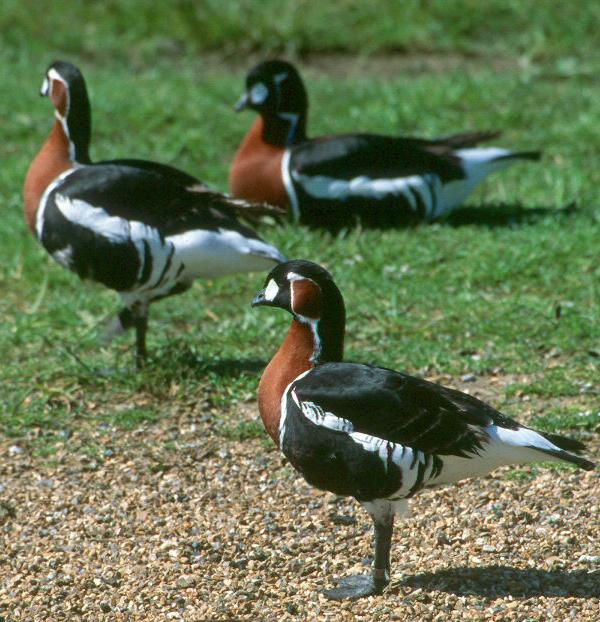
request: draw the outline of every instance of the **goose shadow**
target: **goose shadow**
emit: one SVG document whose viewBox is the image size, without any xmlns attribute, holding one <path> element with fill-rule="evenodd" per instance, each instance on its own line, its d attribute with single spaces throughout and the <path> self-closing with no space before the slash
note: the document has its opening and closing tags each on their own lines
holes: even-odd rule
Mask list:
<svg viewBox="0 0 600 622">
<path fill-rule="evenodd" d="M 474 595 L 490 598 L 499 598 L 508 596 L 519 597 L 543 596 L 548 597 L 576 597 L 591 598 L 600 596 L 600 571 L 572 570 L 556 570 L 520 569 L 508 566 L 495 566 L 467 567 L 463 566 L 422 573 L 401 579 L 395 586 L 400 587 L 421 588 L 425 591 L 436 590 L 461 596 Z"/>
<path fill-rule="evenodd" d="M 471 226 L 480 226 L 489 228 L 510 227 L 533 224 L 548 217 L 557 218 L 573 215 L 577 210 L 576 205 L 572 203 L 561 208 L 542 206 L 525 206 L 521 204 L 485 204 L 474 206 L 459 207 L 446 216 L 437 220 L 433 223 L 452 227 Z M 400 209 L 378 209 L 354 211 L 350 208 L 320 210 L 308 221 L 303 223 L 308 229 L 324 230 L 335 236 L 343 231 L 357 228 L 377 230 L 408 229 L 430 224 L 420 219 L 416 219 L 413 213 Z"/>
<path fill-rule="evenodd" d="M 269 361 L 260 359 L 238 359 L 228 358 L 230 359 L 207 360 L 197 359 L 188 366 L 191 372 L 201 375 L 212 373 L 225 377 L 236 377 L 250 374 L 252 375 L 261 373 L 267 365 Z"/>
<path fill-rule="evenodd" d="M 261 374 L 267 365 L 269 360 L 254 358 L 237 358 L 203 357 L 197 354 L 193 349 L 176 345 L 161 349 L 160 356 L 150 363 L 159 367 L 163 373 L 177 375 L 183 374 L 189 377 L 204 377 L 213 375 L 232 379 L 244 376 Z"/>
<path fill-rule="evenodd" d="M 561 208 L 555 208 L 539 206 L 535 207 L 528 207 L 518 204 L 488 204 L 477 206 L 469 206 L 461 207 L 453 211 L 445 218 L 439 222 L 455 227 L 474 225 L 492 228 L 533 224 L 548 217 L 562 217 L 574 215 L 577 211 L 576 203 L 571 203 Z"/>
</svg>

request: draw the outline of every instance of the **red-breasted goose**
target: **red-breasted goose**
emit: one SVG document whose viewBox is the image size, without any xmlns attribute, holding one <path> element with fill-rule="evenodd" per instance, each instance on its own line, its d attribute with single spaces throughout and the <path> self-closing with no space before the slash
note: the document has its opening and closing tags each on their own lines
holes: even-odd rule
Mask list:
<svg viewBox="0 0 600 622">
<path fill-rule="evenodd" d="M 473 396 L 396 371 L 357 363 L 343 362 L 345 314 L 343 299 L 329 272 L 312 262 L 298 260 L 280 264 L 267 275 L 264 289 L 257 294 L 251 304 L 283 308 L 294 316 L 287 337 L 265 370 L 259 383 L 258 400 L 260 414 L 268 433 L 290 462 L 310 484 L 336 494 L 355 497 L 372 517 L 375 533 L 375 556 L 372 574 L 348 577 L 325 595 L 336 600 L 357 598 L 379 593 L 390 581 L 390 553 L 394 516 L 406 512 L 409 498 L 422 489 L 483 475 L 500 466 L 550 460 L 565 461 L 587 470 L 595 468 L 593 463 L 572 453 L 585 448 L 579 441 L 533 430 L 509 418 Z"/>
<path fill-rule="evenodd" d="M 310 225 L 336 227 L 352 222 L 358 217 L 366 224 L 404 224 L 420 220 L 432 221 L 444 215 L 462 203 L 479 183 L 492 172 L 503 169 L 518 159 L 537 160 L 540 154 L 536 151 L 516 152 L 494 147 L 480 148 L 476 144 L 497 136 L 498 132 L 470 132 L 433 140 L 359 133 L 310 139 L 306 135 L 308 100 L 302 79 L 293 65 L 285 61 L 273 60 L 258 64 L 247 75 L 245 92 L 235 110 L 251 109 L 260 114 L 238 149 L 231 166 L 229 179 L 230 191 L 236 197 L 289 207 L 293 219 Z"/>
<path fill-rule="evenodd" d="M 48 67 L 40 94 L 50 98 L 55 110 L 55 122 L 49 137 L 31 164 L 24 185 L 25 218 L 31 231 L 56 261 L 82 278 L 96 281 L 118 292 L 125 306 L 112 328 L 115 333 L 135 326 L 137 360 L 140 365 L 145 356 L 148 307 L 151 302 L 187 290 L 196 278 L 213 278 L 233 273 L 267 269 L 285 259 L 277 249 L 261 240 L 253 230 L 237 221 L 236 213 L 250 204 L 207 190 L 199 180 L 170 166 L 142 160 L 116 160 L 92 163 L 89 156 L 91 129 L 91 113 L 85 82 L 80 71 L 71 63 L 56 61 Z"/>
</svg>

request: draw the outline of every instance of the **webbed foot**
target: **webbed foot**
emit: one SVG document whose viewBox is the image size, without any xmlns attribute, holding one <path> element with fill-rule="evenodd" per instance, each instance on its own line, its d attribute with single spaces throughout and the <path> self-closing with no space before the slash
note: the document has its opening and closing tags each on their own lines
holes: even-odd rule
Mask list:
<svg viewBox="0 0 600 622">
<path fill-rule="evenodd" d="M 354 600 L 373 595 L 380 594 L 386 586 L 389 581 L 377 581 L 370 575 L 352 575 L 339 580 L 337 587 L 323 592 L 327 599 L 339 601 L 346 600 Z"/>
</svg>

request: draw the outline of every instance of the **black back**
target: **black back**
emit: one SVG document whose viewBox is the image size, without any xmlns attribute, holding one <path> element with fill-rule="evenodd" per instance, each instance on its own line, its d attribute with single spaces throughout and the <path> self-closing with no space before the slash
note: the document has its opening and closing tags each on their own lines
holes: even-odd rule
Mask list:
<svg viewBox="0 0 600 622">
<path fill-rule="evenodd" d="M 492 424 L 515 430 L 519 428 L 518 423 L 506 417 L 492 407 L 473 396 L 389 369 L 347 362 L 323 364 L 316 367 L 306 376 L 295 382 L 294 386 L 300 400 L 314 403 L 324 410 L 351 422 L 355 430 L 431 454 L 467 456 L 477 452 L 480 446 L 480 436 L 476 430 Z"/>
</svg>

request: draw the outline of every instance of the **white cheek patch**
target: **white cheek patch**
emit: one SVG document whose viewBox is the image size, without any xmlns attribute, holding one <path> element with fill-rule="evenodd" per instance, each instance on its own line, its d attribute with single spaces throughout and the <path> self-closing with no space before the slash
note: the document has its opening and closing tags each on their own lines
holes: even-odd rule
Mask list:
<svg viewBox="0 0 600 622">
<path fill-rule="evenodd" d="M 42 84 L 40 91 L 40 95 L 44 96 L 48 96 L 50 91 L 50 85 L 49 81 L 47 77 L 45 77 Z"/>
<path fill-rule="evenodd" d="M 258 105 L 262 104 L 266 100 L 268 96 L 268 89 L 264 84 L 259 82 L 260 83 L 255 84 L 250 91 L 250 100 L 253 104 Z"/>
<path fill-rule="evenodd" d="M 271 279 L 268 284 L 265 290 L 264 296 L 267 301 L 273 301 L 278 294 L 279 288 L 275 281 Z"/>
</svg>

